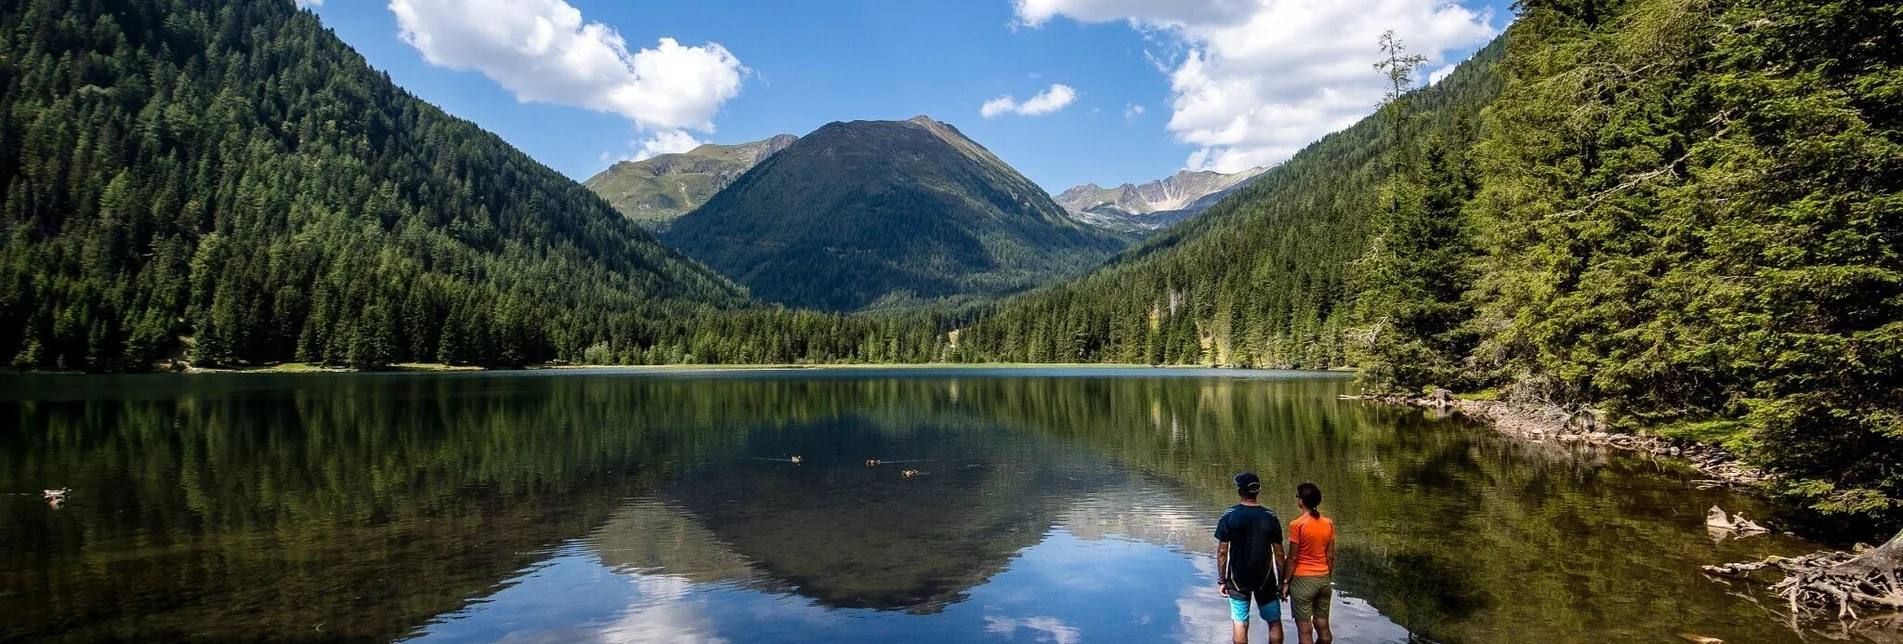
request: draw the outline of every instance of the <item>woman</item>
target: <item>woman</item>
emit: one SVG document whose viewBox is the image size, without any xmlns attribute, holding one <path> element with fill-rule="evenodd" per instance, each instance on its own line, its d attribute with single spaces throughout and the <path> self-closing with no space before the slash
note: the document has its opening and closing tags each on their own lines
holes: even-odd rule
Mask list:
<svg viewBox="0 0 1903 644">
<path fill-rule="evenodd" d="M 1283 596 L 1290 601 L 1300 644 L 1330 644 L 1333 640 L 1328 620 L 1332 594 L 1332 571 L 1335 559 L 1335 528 L 1332 519 L 1322 516 L 1318 510 L 1322 497 L 1319 487 L 1312 483 L 1305 482 L 1296 487 L 1296 497 L 1302 515 L 1289 524 L 1290 559 L 1293 563 L 1283 586 Z"/>
</svg>

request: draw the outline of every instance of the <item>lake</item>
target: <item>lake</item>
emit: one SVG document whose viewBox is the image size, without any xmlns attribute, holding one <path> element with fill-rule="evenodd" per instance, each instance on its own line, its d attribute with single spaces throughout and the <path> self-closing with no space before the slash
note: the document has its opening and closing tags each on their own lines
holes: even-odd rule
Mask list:
<svg viewBox="0 0 1903 644">
<path fill-rule="evenodd" d="M 1711 505 L 1759 519 L 1781 511 L 1747 494 L 1694 488 L 1696 473 L 1672 463 L 1583 447 L 1513 441 L 1460 419 L 1336 398 L 1355 389 L 1352 379 L 1331 374 L 1131 368 L 865 369 L 823 370 L 602 370 L 392 375 L 8 376 L 0 385 L 0 640 L 758 641 L 1228 641 L 1227 605 L 1214 593 L 1213 519 L 1235 500 L 1229 477 L 1242 469 L 1262 474 L 1265 504 L 1292 520 L 1296 483 L 1318 482 L 1340 531 L 1334 628 L 1339 642 L 1676 642 L 1679 631 L 1754 643 L 1800 640 L 1773 607 L 1700 574 L 1699 565 L 1809 552 L 1818 546 L 1786 534 L 1716 540 L 1702 525 Z M 64 507 L 49 508 L 40 489 L 70 487 Z"/>
</svg>

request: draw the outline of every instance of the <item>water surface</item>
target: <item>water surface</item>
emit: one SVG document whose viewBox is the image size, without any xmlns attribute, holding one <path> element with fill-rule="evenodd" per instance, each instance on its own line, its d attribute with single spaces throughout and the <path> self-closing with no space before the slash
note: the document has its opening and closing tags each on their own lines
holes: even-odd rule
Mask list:
<svg viewBox="0 0 1903 644">
<path fill-rule="evenodd" d="M 1466 422 L 1336 398 L 1354 387 L 1346 377 L 1268 372 L 1131 369 L 856 369 L 764 371 L 592 371 L 471 374 L 13 377 L 0 383 L 0 575 L 0 639 L 562 641 L 1228 641 L 1226 604 L 1213 593 L 1213 518 L 1234 500 L 1228 477 L 1243 468 L 1263 474 L 1266 504 L 1292 519 L 1295 483 L 1317 481 L 1341 530 L 1336 629 L 1339 642 L 1670 642 L 1685 631 L 1737 641 L 1799 641 L 1772 608 L 1699 574 L 1698 565 L 1809 551 L 1813 545 L 1785 535 L 1714 541 L 1701 519 L 1712 504 L 1757 518 L 1777 511 L 1746 495 L 1693 489 L 1695 474 L 1670 463 L 1567 446 L 1510 441 Z M 71 487 L 65 507 L 49 509 L 37 490 Z"/>
</svg>

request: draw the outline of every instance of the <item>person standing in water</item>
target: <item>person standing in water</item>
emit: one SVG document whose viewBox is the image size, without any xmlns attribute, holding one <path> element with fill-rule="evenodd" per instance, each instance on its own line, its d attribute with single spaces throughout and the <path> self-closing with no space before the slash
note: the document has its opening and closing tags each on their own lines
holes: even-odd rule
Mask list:
<svg viewBox="0 0 1903 644">
<path fill-rule="evenodd" d="M 1302 515 L 1289 524 L 1289 558 L 1293 560 L 1283 587 L 1282 596 L 1290 601 L 1299 644 L 1330 644 L 1333 640 L 1329 622 L 1329 610 L 1332 599 L 1332 575 L 1335 559 L 1335 527 L 1332 519 L 1322 516 L 1318 509 L 1323 497 L 1319 487 L 1312 483 L 1305 482 L 1296 487 L 1296 496 Z"/>
<path fill-rule="evenodd" d="M 1250 471 L 1234 476 L 1240 503 L 1225 511 L 1219 519 L 1214 532 L 1217 542 L 1217 564 L 1219 592 L 1230 601 L 1233 643 L 1248 644 L 1251 599 L 1270 628 L 1268 635 L 1271 644 L 1283 641 L 1278 581 L 1286 563 L 1282 542 L 1282 527 L 1278 517 L 1257 502 L 1261 484 L 1259 477 Z"/>
</svg>

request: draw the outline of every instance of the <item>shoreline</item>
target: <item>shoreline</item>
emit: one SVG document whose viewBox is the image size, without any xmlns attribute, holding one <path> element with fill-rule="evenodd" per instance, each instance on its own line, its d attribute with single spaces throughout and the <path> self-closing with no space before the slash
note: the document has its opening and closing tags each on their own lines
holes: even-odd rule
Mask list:
<svg viewBox="0 0 1903 644">
<path fill-rule="evenodd" d="M 0 369 L 0 375 L 84 376 L 91 375 L 144 375 L 165 374 L 188 375 L 269 374 L 373 374 L 479 372 L 588 371 L 748 371 L 811 370 L 817 371 L 943 369 L 1101 369 L 1214 370 L 1244 372 L 1283 372 L 1313 374 L 1354 374 L 1357 370 L 1340 368 L 1322 369 L 1268 369 L 1222 365 L 1164 365 L 1105 363 L 932 362 L 927 363 L 738 363 L 638 365 L 595 365 L 549 364 L 518 367 L 492 367 L 435 363 L 399 363 L 377 371 L 308 363 L 286 363 L 267 365 L 232 367 L 187 367 L 143 372 L 100 372 Z"/>
<path fill-rule="evenodd" d="M 1683 438 L 1673 438 L 1650 434 L 1614 432 L 1607 431 L 1594 416 L 1500 401 L 1459 399 L 1446 394 L 1431 397 L 1361 394 L 1340 396 L 1345 400 L 1361 400 L 1399 406 L 1410 406 L 1458 413 L 1487 424 L 1500 433 L 1531 442 L 1541 443 L 1551 440 L 1563 443 L 1585 444 L 1679 460 L 1710 478 L 1692 481 L 1702 489 L 1721 487 L 1745 487 L 1761 490 L 1778 480 L 1776 475 L 1746 464 L 1735 454 L 1719 445 Z"/>
</svg>

